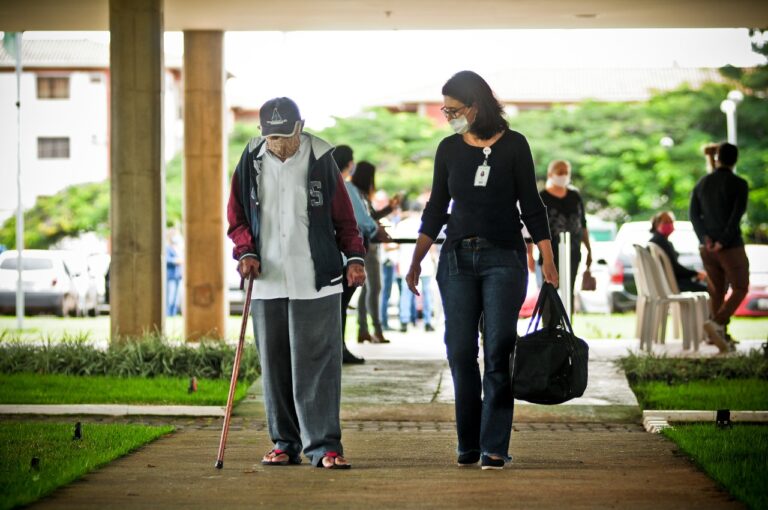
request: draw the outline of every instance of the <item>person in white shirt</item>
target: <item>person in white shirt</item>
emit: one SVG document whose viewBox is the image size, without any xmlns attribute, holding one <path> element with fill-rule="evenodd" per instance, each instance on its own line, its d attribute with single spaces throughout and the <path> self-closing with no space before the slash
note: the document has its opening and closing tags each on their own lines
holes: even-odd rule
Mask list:
<svg viewBox="0 0 768 510">
<path fill-rule="evenodd" d="M 252 312 L 256 340 L 261 362 L 265 404 L 269 432 L 274 448 L 262 457 L 262 465 L 300 464 L 302 450 L 313 466 L 331 469 L 347 469 L 351 466 L 343 456 L 340 425 L 341 335 L 341 282 L 345 275 L 350 286 L 360 286 L 365 282 L 364 249 L 347 191 L 332 155 L 332 145 L 303 131 L 303 123 L 297 105 L 288 98 L 275 98 L 265 103 L 260 110 L 261 137 L 252 140 L 244 150 L 233 176 L 227 211 L 229 225 L 228 234 L 235 244 L 233 256 L 240 261 L 239 270 L 242 277 L 254 277 Z M 346 272 L 342 260 L 342 251 L 346 258 Z"/>
</svg>

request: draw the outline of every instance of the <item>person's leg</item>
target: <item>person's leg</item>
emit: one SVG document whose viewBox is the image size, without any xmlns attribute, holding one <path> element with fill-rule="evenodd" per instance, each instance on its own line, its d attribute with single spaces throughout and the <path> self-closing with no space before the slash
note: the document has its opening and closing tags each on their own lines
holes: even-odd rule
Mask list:
<svg viewBox="0 0 768 510">
<path fill-rule="evenodd" d="M 432 276 L 420 276 L 421 284 L 421 289 L 423 309 L 423 314 L 425 329 L 428 325 L 431 329 L 432 323 L 432 318 L 433 308 L 432 303 L 431 284 Z"/>
<path fill-rule="evenodd" d="M 382 286 L 379 315 L 381 324 L 383 330 L 390 330 L 388 312 L 388 307 L 393 283 L 394 273 L 394 265 L 388 261 L 381 265 L 382 277 Z"/>
<path fill-rule="evenodd" d="M 270 437 L 276 448 L 284 451 L 292 458 L 299 458 L 302 448 L 300 431 L 293 394 L 292 357 L 289 338 L 288 299 L 261 300 L 257 299 L 251 301 L 251 309 L 254 333 L 259 354 L 262 371 L 261 376 L 268 427 Z"/>
<path fill-rule="evenodd" d="M 367 310 L 366 304 L 367 298 L 367 294 L 369 291 L 369 284 L 366 277 L 366 283 L 361 287 L 357 303 L 358 327 L 358 339 L 362 341 L 366 339 L 370 340 L 368 329 Z"/>
<path fill-rule="evenodd" d="M 483 454 L 509 459 L 508 453 L 514 407 L 509 368 L 509 360 L 517 334 L 517 325 L 518 315 L 526 294 L 528 272 L 525 253 L 507 249 L 490 248 L 481 251 L 479 268 L 482 279 L 482 298 L 484 314 L 484 360 L 481 446 Z"/>
<path fill-rule="evenodd" d="M 721 251 L 716 254 L 724 270 L 725 276 L 726 286 L 730 285 L 731 290 L 731 294 L 723 303 L 713 318 L 715 322 L 727 327 L 731 317 L 744 299 L 748 292 L 749 284 L 749 262 L 745 251 L 744 246 L 738 246 Z"/>
<path fill-rule="evenodd" d="M 373 340 L 380 342 L 384 340 L 381 322 L 379 316 L 380 310 L 379 301 L 381 290 L 381 285 L 380 262 L 378 256 L 379 249 L 377 244 L 371 244 L 371 248 L 366 256 L 365 262 L 367 275 L 366 282 L 368 286 L 366 300 L 366 309 L 371 318 L 374 329 Z"/>
<path fill-rule="evenodd" d="M 702 246 L 700 252 L 701 257 L 707 277 L 708 291 L 710 295 L 710 318 L 714 318 L 722 306 L 727 289 L 727 285 L 724 270 L 721 266 L 717 257 Z"/>
<path fill-rule="evenodd" d="M 292 358 L 293 394 L 304 445 L 304 452 L 314 466 L 319 465 L 325 452 L 335 452 L 343 456 L 340 421 L 341 373 L 341 350 L 337 340 L 341 333 L 340 317 L 338 313 L 341 297 L 339 293 L 326 297 L 308 300 L 289 300 L 288 305 L 288 320 L 291 354 Z"/>
<path fill-rule="evenodd" d="M 346 336 L 345 332 L 346 328 L 347 308 L 357 287 L 352 287 L 348 286 L 346 277 L 342 279 L 342 286 L 343 290 L 341 296 L 341 334 L 342 356 L 343 363 L 352 364 L 359 364 L 364 363 L 365 360 L 352 354 L 348 349 L 346 345 Z"/>
<path fill-rule="evenodd" d="M 399 318 L 401 325 L 401 331 L 404 331 L 410 321 L 416 316 L 412 314 L 412 309 L 414 305 L 415 297 L 403 280 L 400 290 L 399 311 Z"/>
<path fill-rule="evenodd" d="M 459 456 L 481 452 L 480 440 L 482 404 L 481 395 L 482 389 L 478 358 L 479 348 L 477 327 L 482 308 L 482 298 L 480 284 L 473 266 L 473 250 L 461 250 L 441 253 L 437 274 L 437 280 L 442 300 L 445 320 L 445 344 L 453 381 L 455 397 L 455 409 L 458 444 L 457 452 Z"/>
<path fill-rule="evenodd" d="M 166 310 L 167 316 L 174 316 L 175 314 L 176 292 L 177 284 L 176 280 L 172 278 L 168 278 L 166 281 Z"/>
</svg>

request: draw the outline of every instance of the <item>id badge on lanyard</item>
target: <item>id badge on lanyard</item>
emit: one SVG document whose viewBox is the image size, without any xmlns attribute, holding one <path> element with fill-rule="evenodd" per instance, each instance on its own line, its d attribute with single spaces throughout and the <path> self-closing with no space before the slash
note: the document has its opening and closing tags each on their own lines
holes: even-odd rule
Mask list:
<svg viewBox="0 0 768 510">
<path fill-rule="evenodd" d="M 485 157 L 483 164 L 479 165 L 476 171 L 474 182 L 474 186 L 479 187 L 485 187 L 487 184 L 491 169 L 488 163 L 488 157 L 492 151 L 490 147 L 483 148 L 483 153 Z"/>
</svg>

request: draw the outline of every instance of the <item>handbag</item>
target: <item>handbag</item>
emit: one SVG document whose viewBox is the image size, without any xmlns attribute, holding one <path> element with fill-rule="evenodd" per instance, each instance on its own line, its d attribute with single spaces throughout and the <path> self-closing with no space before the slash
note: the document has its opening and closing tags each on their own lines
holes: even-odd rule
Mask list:
<svg viewBox="0 0 768 510">
<path fill-rule="evenodd" d="M 588 372 L 588 346 L 585 341 L 575 336 L 568 316 L 556 290 L 552 284 L 544 283 L 540 291 L 526 334 L 517 340 L 510 358 L 510 368 L 513 394 L 515 398 L 533 403 L 550 405 L 557 404 L 582 396 L 587 386 Z M 545 306 L 549 306 L 550 313 L 548 325 L 538 330 Z"/>
<path fill-rule="evenodd" d="M 581 291 L 592 291 L 596 290 L 597 284 L 595 277 L 591 273 L 589 269 L 586 269 L 583 274 L 581 285 Z"/>
</svg>

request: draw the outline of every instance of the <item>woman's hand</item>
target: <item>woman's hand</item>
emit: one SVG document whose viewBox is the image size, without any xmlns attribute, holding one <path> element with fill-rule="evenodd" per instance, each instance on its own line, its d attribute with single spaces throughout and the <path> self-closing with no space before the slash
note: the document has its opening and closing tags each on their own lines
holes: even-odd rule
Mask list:
<svg viewBox="0 0 768 510">
<path fill-rule="evenodd" d="M 412 264 L 408 272 L 405 277 L 405 280 L 408 287 L 415 295 L 419 296 L 420 294 L 417 288 L 418 283 L 420 278 L 421 269 L 420 264 Z"/>
<path fill-rule="evenodd" d="M 559 277 L 558 272 L 553 260 L 544 260 L 542 266 L 542 273 L 545 281 L 553 285 L 557 288 L 559 285 Z"/>
</svg>

